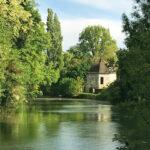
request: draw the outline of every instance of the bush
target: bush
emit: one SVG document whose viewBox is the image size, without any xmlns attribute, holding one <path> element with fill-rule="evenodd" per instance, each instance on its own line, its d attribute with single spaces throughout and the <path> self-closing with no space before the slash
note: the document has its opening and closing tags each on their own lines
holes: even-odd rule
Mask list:
<svg viewBox="0 0 150 150">
<path fill-rule="evenodd" d="M 112 83 L 108 88 L 102 90 L 101 93 L 99 93 L 96 97 L 97 100 L 105 101 L 103 100 L 109 101 L 113 103 L 117 103 L 120 102 L 121 99 L 120 94 L 120 89 L 117 82 Z"/>
<path fill-rule="evenodd" d="M 96 99 L 97 95 L 98 94 L 88 93 L 82 93 L 78 96 L 77 97 L 77 98 L 86 99 Z"/>
<path fill-rule="evenodd" d="M 59 87 L 58 92 L 59 90 L 59 95 L 62 95 L 64 97 L 73 97 L 78 96 L 81 92 L 82 94 L 83 86 L 83 80 L 78 77 L 77 79 L 69 78 L 63 78 L 59 83 Z"/>
</svg>

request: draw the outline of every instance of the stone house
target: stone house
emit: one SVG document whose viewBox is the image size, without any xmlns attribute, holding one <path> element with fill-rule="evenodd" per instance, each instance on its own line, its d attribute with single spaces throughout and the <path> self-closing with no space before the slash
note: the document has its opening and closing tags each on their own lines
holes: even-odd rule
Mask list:
<svg viewBox="0 0 150 150">
<path fill-rule="evenodd" d="M 85 88 L 86 92 L 91 92 L 95 93 L 96 91 L 96 93 L 102 89 L 107 87 L 108 86 L 113 82 L 116 80 L 117 76 L 116 77 L 116 72 L 111 68 L 108 67 L 104 60 L 100 60 L 98 64 L 96 64 L 92 65 L 88 73 L 87 74 L 86 86 Z"/>
</svg>

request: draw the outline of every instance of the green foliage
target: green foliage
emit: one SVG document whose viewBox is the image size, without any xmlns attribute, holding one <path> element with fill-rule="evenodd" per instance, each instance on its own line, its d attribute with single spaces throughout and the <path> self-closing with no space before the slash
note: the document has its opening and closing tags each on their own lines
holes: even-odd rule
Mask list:
<svg viewBox="0 0 150 150">
<path fill-rule="evenodd" d="M 8 2 L 4 0 L 0 0 L 0 18 L 2 18 L 6 19 L 7 22 L 10 26 L 12 28 L 11 32 L 12 32 L 14 36 L 18 36 L 19 32 L 19 31 L 26 32 L 29 27 L 31 27 L 32 23 L 32 22 L 31 18 L 30 20 L 31 14 L 28 10 L 27 12 L 22 5 L 24 2 L 25 4 L 24 0 L 13 0 L 8 3 Z"/>
<path fill-rule="evenodd" d="M 121 100 L 120 93 L 120 87 L 119 87 L 117 82 L 115 82 L 111 84 L 108 88 L 101 90 L 101 91 L 96 97 L 97 100 L 105 101 L 109 101 L 113 103 L 121 102 L 119 101 Z"/>
<path fill-rule="evenodd" d="M 149 100 L 150 96 L 150 76 L 149 78 L 150 70 L 150 50 L 149 52 L 150 46 L 150 21 L 149 23 L 150 15 L 150 2 L 147 0 L 137 0 L 132 14 L 130 20 L 124 13 L 123 16 L 123 28 L 126 35 L 127 36 L 125 41 L 127 48 L 122 50 L 118 51 L 118 61 L 117 82 L 113 85 L 112 85 L 107 89 L 105 90 L 100 94 L 98 99 L 102 99 L 104 98 L 110 100 L 114 102 L 131 101 L 138 101 L 142 99 L 144 99 Z"/>
<path fill-rule="evenodd" d="M 51 44 L 50 38 L 45 30 L 44 25 L 41 21 L 40 15 L 33 0 L 24 1 L 24 0 L 13 0 L 8 3 L 7 1 L 0 1 L 0 37 L 4 37 L 0 39 L 0 104 L 3 106 L 17 107 L 21 103 L 26 102 L 30 100 L 35 98 L 40 93 L 40 86 L 44 84 L 48 84 L 50 85 L 58 79 L 59 75 L 58 71 L 55 70 L 53 62 L 47 63 L 47 54 L 46 50 L 48 49 Z"/>
<path fill-rule="evenodd" d="M 135 101 L 133 101 L 122 103 L 116 106 L 114 110 L 116 114 L 116 110 L 118 113 L 119 114 L 121 114 L 117 120 L 117 122 L 121 125 L 120 132 L 116 135 L 115 136 L 115 140 L 116 140 L 123 144 L 120 148 L 128 150 L 134 150 L 149 149 L 149 135 L 150 129 L 149 131 L 150 123 L 150 119 L 149 121 L 150 115 L 150 110 L 149 112 L 150 105 L 149 101 L 145 100 L 141 100 L 137 102 Z M 135 134 L 137 133 L 138 130 L 139 132 L 139 134 Z M 123 116 L 125 117 L 122 117 Z"/>
<path fill-rule="evenodd" d="M 71 47 L 68 51 L 63 53 L 64 63 L 64 65 L 61 71 L 60 76 L 60 81 L 62 82 L 63 81 L 66 83 L 62 83 L 62 87 L 64 86 L 68 86 L 67 83 L 70 84 L 70 80 L 74 79 L 75 80 L 79 77 L 83 80 L 85 81 L 87 73 L 93 63 L 97 63 L 100 59 L 101 58 L 105 59 L 111 67 L 114 67 L 114 65 L 116 61 L 116 54 L 117 48 L 116 43 L 112 38 L 108 30 L 100 26 L 90 26 L 84 29 L 80 35 L 79 42 L 79 43 L 74 46 Z M 58 96 L 60 94 L 56 91 L 60 91 L 55 87 L 59 87 L 59 83 L 53 84 L 52 88 L 49 88 L 49 94 L 52 95 L 56 95 Z M 65 91 L 69 92 L 69 90 L 65 88 L 63 88 L 62 89 L 63 92 L 59 92 L 61 93 L 65 93 L 67 96 L 71 95 L 70 93 L 67 95 Z M 54 22 L 53 21 L 52 17 L 48 17 L 49 19 L 48 25 L 52 24 Z M 49 16 L 53 16 L 53 12 L 49 9 Z M 49 31 L 53 30 L 49 27 Z M 67 79 L 64 81 L 64 78 Z"/>
<path fill-rule="evenodd" d="M 13 107 L 22 103 L 26 100 L 25 99 L 24 93 L 25 93 L 23 77 L 23 66 L 19 61 L 18 56 L 16 52 L 12 52 L 10 53 L 12 57 L 7 59 L 7 63 L 6 67 L 4 71 L 4 81 L 6 82 L 1 82 L 2 90 L 3 90 L 1 98 L 1 102 L 2 106 L 8 106 Z"/>
<path fill-rule="evenodd" d="M 45 72 L 46 74 L 47 70 L 45 70 L 45 66 L 46 56 L 44 52 L 47 47 L 47 43 L 49 42 L 47 39 L 46 33 L 44 31 L 44 26 L 41 24 L 40 24 L 36 26 L 27 34 L 26 40 L 24 44 L 24 48 L 21 49 L 20 54 L 21 59 L 24 63 L 26 70 L 26 83 L 29 97 L 33 96 L 34 98 L 37 93 L 38 95 L 40 85 L 44 83 L 46 79 Z M 50 75 L 47 74 L 48 77 L 50 77 Z"/>
<path fill-rule="evenodd" d="M 150 91 L 150 76 L 149 78 L 150 70 L 150 38 L 149 40 L 150 32 L 150 24 L 149 20 L 150 12 L 150 2 L 147 0 L 138 0 L 140 1 L 136 1 L 136 7 L 135 7 L 130 20 L 128 18 L 126 15 L 123 15 L 123 20 L 124 32 L 127 34 L 126 43 L 128 49 L 120 51 L 118 55 L 119 59 L 118 64 L 119 67 L 118 72 L 118 79 L 120 90 L 120 92 L 122 99 L 127 100 L 134 100 L 138 101 L 138 99 L 143 99 L 143 98 L 148 100 L 150 96 L 149 89 Z"/>
<path fill-rule="evenodd" d="M 59 85 L 60 83 L 60 87 L 59 91 L 60 89 L 60 94 L 63 96 L 69 96 L 73 97 L 71 96 L 76 96 L 80 94 L 82 92 L 83 88 L 83 81 L 79 78 L 75 79 L 69 78 L 64 78 L 60 81 Z"/>
<path fill-rule="evenodd" d="M 53 63 L 55 68 L 61 70 L 63 66 L 62 48 L 62 41 L 61 28 L 59 20 L 56 13 L 55 15 L 52 10 L 53 9 L 48 9 L 47 26 L 47 31 L 48 35 L 51 40 L 51 46 L 50 44 L 47 50 L 48 62 L 52 62 Z"/>
<path fill-rule="evenodd" d="M 64 66 L 61 72 L 61 76 L 62 78 L 66 77 L 73 78 L 77 78 L 78 76 L 83 79 L 85 79 L 87 71 L 90 69 L 90 63 L 88 59 L 89 58 L 83 57 L 79 57 L 79 55 L 74 54 L 71 50 L 75 49 L 73 48 L 71 48 L 71 49 L 64 53 Z"/>
<path fill-rule="evenodd" d="M 91 99 L 95 100 L 97 96 L 97 94 L 89 93 L 81 93 L 81 94 L 77 96 L 77 98 L 86 99 Z"/>
<path fill-rule="evenodd" d="M 78 77 L 78 76 L 83 79 L 85 80 L 86 78 L 87 73 L 89 70 L 92 64 L 95 63 L 99 62 L 100 58 L 107 60 L 108 64 L 112 66 L 114 66 L 114 65 L 116 61 L 116 54 L 117 48 L 116 43 L 112 38 L 108 30 L 100 26 L 89 26 L 82 31 L 79 38 L 79 42 L 77 45 L 73 46 L 65 53 L 64 54 L 64 66 L 61 72 L 61 77 L 64 78 L 64 77 L 74 78 L 74 79 Z"/>
<path fill-rule="evenodd" d="M 56 83 L 58 80 L 60 76 L 60 72 L 63 66 L 63 62 L 62 45 L 62 41 L 61 28 L 60 23 L 56 14 L 55 15 L 52 9 L 48 9 L 47 26 L 47 35 L 45 41 L 49 40 L 48 41 L 46 49 L 45 47 L 46 59 L 45 68 L 43 68 L 45 71 L 45 75 L 46 79 L 44 83 L 45 84 L 41 84 L 41 89 L 44 95 L 48 95 L 52 94 L 55 90 L 53 90 L 51 83 Z M 54 85 L 53 87 L 55 87 Z"/>
<path fill-rule="evenodd" d="M 27 20 L 25 19 L 29 19 L 30 14 L 24 10 L 20 5 L 20 7 L 16 6 L 21 4 L 21 1 L 11 1 L 9 5 L 4 1 L 0 3 L 1 12 L 0 15 L 0 36 L 4 38 L 0 38 L 0 58 L 1 56 L 0 63 L 0 71 L 1 69 L 0 76 L 0 93 L 1 97 L 0 102 L 1 100 L 1 105 L 6 106 L 10 105 L 13 106 L 16 104 L 20 104 L 21 103 L 25 100 L 24 95 L 25 90 L 23 85 L 24 83 L 22 79 L 23 75 L 23 66 L 21 62 L 19 62 L 19 55 L 17 51 L 13 46 L 13 40 L 19 35 L 19 31 L 26 32 L 25 29 L 29 24 L 24 25 L 26 26 L 21 26 L 21 22 Z M 19 10 L 20 12 L 21 13 L 17 14 Z"/>
<path fill-rule="evenodd" d="M 99 26 L 89 26 L 83 30 L 80 35 L 79 40 L 79 44 L 83 54 L 93 58 L 94 61 L 96 62 L 100 60 L 100 58 L 102 58 L 106 60 L 113 59 L 111 58 L 116 59 L 116 52 L 118 48 L 117 47 L 116 43 L 111 36 L 109 30 L 104 28 L 105 27 Z"/>
</svg>

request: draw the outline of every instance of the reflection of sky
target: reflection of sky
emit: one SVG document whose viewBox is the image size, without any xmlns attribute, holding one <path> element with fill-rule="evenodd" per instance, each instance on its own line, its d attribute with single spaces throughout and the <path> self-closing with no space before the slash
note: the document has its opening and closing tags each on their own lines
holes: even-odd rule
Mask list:
<svg viewBox="0 0 150 150">
<path fill-rule="evenodd" d="M 116 125 L 113 123 L 104 123 L 92 122 L 94 123 L 88 122 L 74 123 L 64 122 L 66 123 L 61 123 L 61 126 L 58 138 L 60 142 L 58 144 L 57 150 L 58 149 L 62 146 L 65 147 L 60 149 L 65 150 L 67 147 L 67 150 L 90 150 L 114 150 L 116 146 L 117 143 L 113 143 L 112 140 L 116 131 Z"/>
<path fill-rule="evenodd" d="M 29 113 L 21 113 L 13 117 L 9 123 L 9 118 L 5 124 L 2 133 L 2 125 L 0 120 L 0 139 L 1 139 L 0 143 L 1 147 L 10 148 L 15 147 L 19 149 L 25 147 L 31 148 L 34 150 L 48 150 L 46 149 L 55 150 L 100 150 L 114 150 L 118 143 L 112 141 L 114 136 L 117 132 L 117 124 L 111 120 L 111 105 L 104 105 L 96 104 L 92 101 L 84 102 L 68 102 L 64 104 L 60 101 L 55 104 L 54 101 L 48 104 L 45 113 L 44 110 L 43 104 L 40 104 L 41 108 Z M 49 105 L 49 113 L 47 111 Z M 55 109 L 55 112 L 50 111 L 52 110 Z M 8 136 L 10 138 L 5 138 Z M 12 144 L 7 144 L 11 142 Z"/>
</svg>

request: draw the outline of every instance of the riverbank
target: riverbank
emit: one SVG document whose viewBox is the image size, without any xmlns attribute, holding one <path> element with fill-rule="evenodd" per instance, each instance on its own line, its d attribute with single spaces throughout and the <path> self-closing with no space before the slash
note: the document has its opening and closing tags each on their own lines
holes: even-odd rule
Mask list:
<svg viewBox="0 0 150 150">
<path fill-rule="evenodd" d="M 85 99 L 85 100 L 89 99 L 92 100 L 90 99 L 96 100 L 100 100 L 98 99 L 99 93 L 98 94 L 90 93 L 80 93 L 79 95 L 71 97 L 64 97 L 61 95 L 57 95 L 59 96 L 54 97 L 50 95 L 45 96 L 41 96 L 38 98 L 52 98 L 57 99 L 58 98 L 71 99 Z"/>
<path fill-rule="evenodd" d="M 46 101 L 44 102 L 53 101 L 58 101 L 58 100 L 62 102 L 63 101 L 78 101 L 82 102 L 83 101 L 84 102 L 85 101 L 89 102 L 88 101 L 92 102 L 90 101 L 97 102 L 103 104 L 110 105 L 110 102 L 108 101 L 100 101 L 95 99 L 91 99 L 79 98 L 67 98 L 53 97 L 39 97 L 37 98 L 36 98 L 35 102 L 39 102 L 43 101 L 41 102 Z"/>
</svg>

